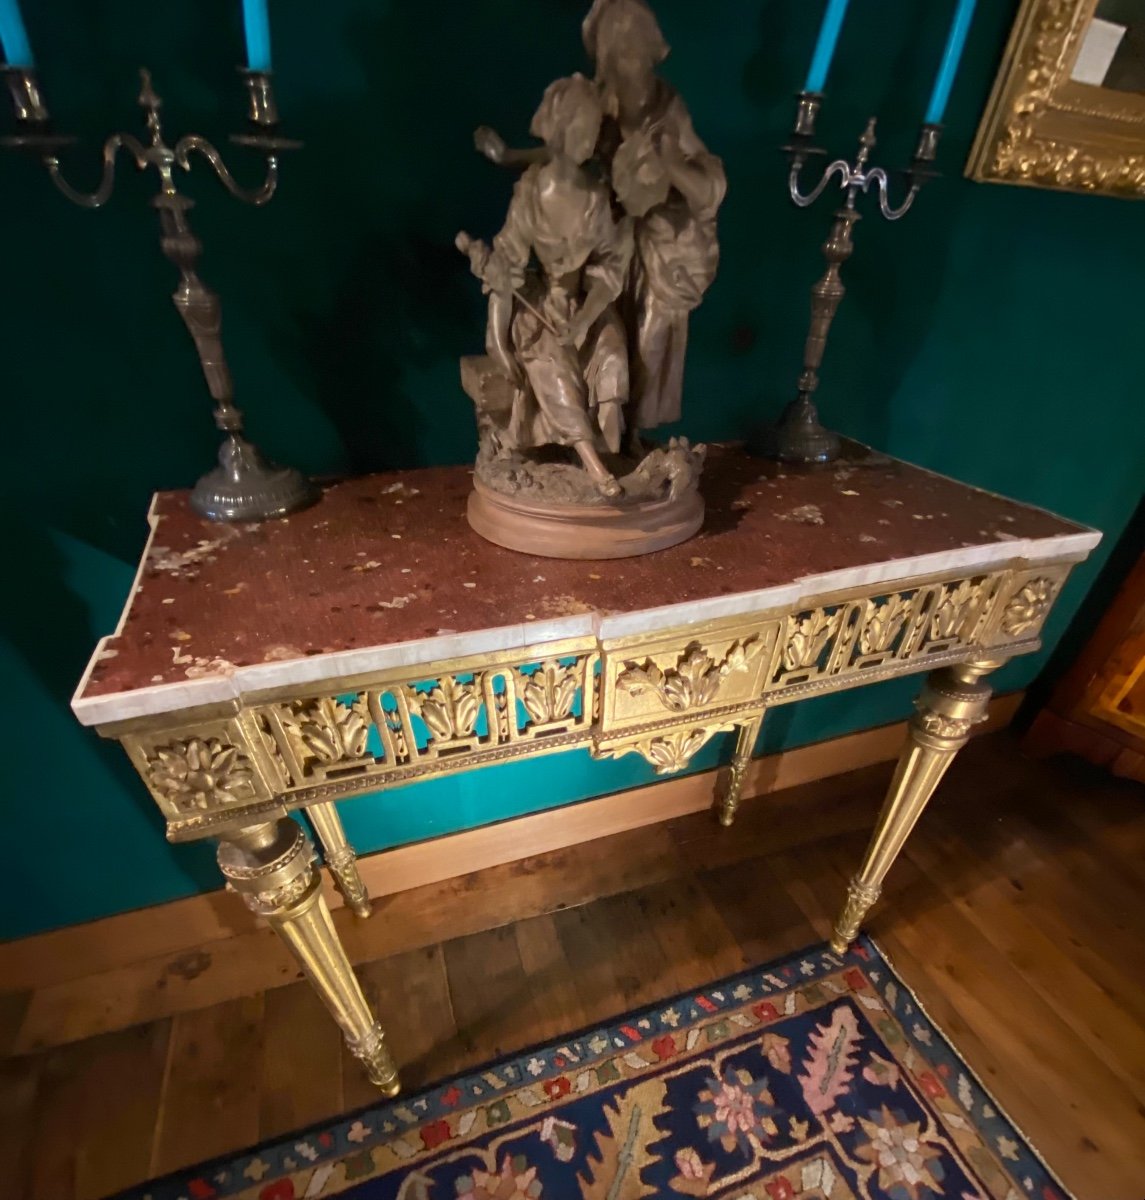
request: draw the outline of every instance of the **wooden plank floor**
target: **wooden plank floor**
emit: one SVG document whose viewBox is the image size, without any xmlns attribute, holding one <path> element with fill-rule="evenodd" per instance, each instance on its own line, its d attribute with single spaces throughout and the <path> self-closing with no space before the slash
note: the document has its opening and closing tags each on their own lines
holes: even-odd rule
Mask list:
<svg viewBox="0 0 1145 1200">
<path fill-rule="evenodd" d="M 1145 1180 L 1145 790 L 1068 759 L 1036 763 L 1021 759 L 1009 734 L 997 734 L 972 744 L 956 764 L 895 868 L 869 928 L 974 1069 L 1080 1200 L 1142 1200 Z M 704 816 L 686 817 L 380 901 L 370 922 L 342 923 L 367 991 L 382 1015 L 409 1089 L 824 939 L 889 777 L 889 767 L 876 767 L 745 803 L 733 833 Z M 51 995 L 0 995 L 0 1016 L 19 1052 L 0 1063 L 0 1195 L 36 1200 L 90 1200 L 132 1183 L 376 1101 L 318 1002 L 269 937 L 259 933 L 180 965 L 153 959 L 115 977 L 73 981 Z"/>
</svg>

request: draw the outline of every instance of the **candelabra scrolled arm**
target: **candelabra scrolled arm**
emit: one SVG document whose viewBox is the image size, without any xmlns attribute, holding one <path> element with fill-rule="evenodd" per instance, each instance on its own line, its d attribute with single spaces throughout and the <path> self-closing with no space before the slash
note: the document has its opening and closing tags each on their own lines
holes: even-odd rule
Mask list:
<svg viewBox="0 0 1145 1200">
<path fill-rule="evenodd" d="M 913 180 L 906 196 L 902 203 L 896 207 L 890 202 L 890 182 L 885 171 L 878 167 L 856 171 L 844 160 L 834 160 L 827 166 L 815 187 L 808 194 L 800 191 L 800 177 L 804 163 L 799 160 L 793 162 L 789 176 L 789 191 L 791 199 L 798 207 L 805 208 L 814 204 L 837 175 L 840 188 L 849 192 L 848 205 L 853 203 L 853 194 L 859 192 L 866 194 L 875 191 L 883 217 L 892 221 L 899 219 L 909 211 L 921 186 L 921 181 Z"/>
<path fill-rule="evenodd" d="M 221 183 L 232 196 L 256 207 L 266 204 L 275 194 L 278 183 L 278 158 L 276 154 L 267 154 L 265 175 L 262 184 L 253 188 L 245 188 L 236 181 L 219 152 L 209 141 L 198 135 L 189 135 L 179 139 L 174 151 L 175 160 L 182 169 L 190 172 L 193 153 L 198 153 L 208 162 Z"/>
<path fill-rule="evenodd" d="M 841 187 L 846 188 L 851 181 L 852 175 L 850 165 L 844 160 L 835 160 L 825 168 L 819 181 L 810 193 L 803 193 L 800 189 L 800 179 L 805 160 L 800 156 L 793 161 L 789 176 L 789 190 L 792 201 L 801 208 L 812 206 L 823 193 L 835 175 L 839 175 Z"/>
<path fill-rule="evenodd" d="M 881 168 L 876 167 L 865 172 L 859 185 L 864 193 L 869 193 L 872 185 L 876 187 L 880 210 L 884 218 L 890 221 L 898 220 L 909 211 L 920 189 L 921 183 L 912 182 L 904 201 L 896 208 L 890 203 L 889 194 L 890 184 L 885 171 Z"/>
<path fill-rule="evenodd" d="M 102 152 L 102 174 L 99 185 L 94 191 L 86 192 L 74 188 L 64 176 L 58 157 L 54 154 L 45 154 L 43 161 L 50 178 L 59 191 L 70 201 L 78 206 L 91 209 L 102 207 L 111 198 L 115 186 L 117 158 L 120 151 L 125 150 L 133 157 L 138 168 L 143 169 L 148 163 L 148 151 L 138 139 L 128 134 L 114 134 L 105 141 Z"/>
</svg>

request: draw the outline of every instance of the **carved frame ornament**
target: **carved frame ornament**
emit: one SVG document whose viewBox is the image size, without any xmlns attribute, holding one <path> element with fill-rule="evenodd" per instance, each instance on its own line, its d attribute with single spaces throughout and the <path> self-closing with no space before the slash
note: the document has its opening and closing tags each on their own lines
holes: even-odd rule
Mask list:
<svg viewBox="0 0 1145 1200">
<path fill-rule="evenodd" d="M 807 696 L 986 656 L 1008 657 L 1036 649 L 1041 628 L 1070 569 L 1063 563 L 901 583 L 859 593 L 813 598 L 793 610 L 714 620 L 671 631 L 601 642 L 591 636 L 527 650 L 433 664 L 372 678 L 330 681 L 319 694 L 260 699 L 234 712 L 116 731 L 167 819 L 169 838 L 181 841 L 244 826 L 258 816 L 504 761 L 581 747 L 602 758 L 638 753 L 661 775 L 682 770 L 717 733 L 758 722 L 766 709 Z"/>
<path fill-rule="evenodd" d="M 1128 198 L 1145 198 L 1145 96 L 1073 81 L 1071 73 L 1099 0 L 1024 0 L 966 166 L 966 175 L 973 180 L 1027 185 Z"/>
</svg>

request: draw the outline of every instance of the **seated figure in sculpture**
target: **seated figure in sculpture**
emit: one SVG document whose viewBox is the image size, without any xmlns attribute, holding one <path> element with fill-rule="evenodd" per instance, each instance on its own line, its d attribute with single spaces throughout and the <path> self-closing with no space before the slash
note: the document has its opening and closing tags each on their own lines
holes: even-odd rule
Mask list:
<svg viewBox="0 0 1145 1200">
<path fill-rule="evenodd" d="M 462 234 L 457 241 L 490 294 L 486 346 L 492 369 L 508 381 L 508 405 L 489 401 L 498 390 L 487 378 L 472 381 L 481 394 L 475 398 L 498 449 L 510 451 L 552 445 L 571 446 L 602 495 L 619 496 L 621 487 L 602 460 L 600 450 L 619 451 L 629 393 L 627 338 L 615 303 L 626 285 L 633 249 L 631 220 L 614 214 L 608 187 L 584 167 L 595 151 L 603 113 L 598 89 L 583 76 L 575 75 L 549 86 L 533 119 L 530 131 L 544 142 L 545 159 L 531 164 L 516 184 L 505 223 L 491 248 Z"/>
<path fill-rule="evenodd" d="M 597 167 L 610 186 L 617 206 L 634 220 L 635 256 L 619 308 L 627 324 L 632 382 L 630 411 L 626 416 L 635 453 L 640 454 L 638 432 L 680 420 L 689 312 L 697 307 L 716 276 L 719 260 L 716 217 L 727 190 L 723 164 L 700 140 L 680 95 L 656 73 L 670 51 L 654 14 L 644 0 L 595 0 L 583 24 L 584 44 L 594 65 L 604 115 L 595 155 Z M 489 160 L 509 166 L 526 166 L 547 160 L 547 148 L 509 149 L 497 132 L 482 126 L 474 137 L 478 148 Z"/>
</svg>

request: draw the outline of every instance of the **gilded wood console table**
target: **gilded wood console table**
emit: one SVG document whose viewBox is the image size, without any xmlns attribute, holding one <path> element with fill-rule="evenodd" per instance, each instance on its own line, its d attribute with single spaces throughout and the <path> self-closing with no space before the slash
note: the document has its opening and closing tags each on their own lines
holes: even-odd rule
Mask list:
<svg viewBox="0 0 1145 1200">
<path fill-rule="evenodd" d="M 713 448 L 706 472 L 706 531 L 684 545 L 646 557 L 601 563 L 529 558 L 485 543 L 464 522 L 471 473 L 462 467 L 396 473 L 334 483 L 317 506 L 283 521 L 225 527 L 198 519 L 183 492 L 157 495 L 150 514 L 152 533 L 118 632 L 102 641 L 72 702 L 79 720 L 122 742 L 164 816 L 171 841 L 217 837 L 219 866 L 229 885 L 285 939 L 376 1084 L 389 1095 L 399 1088 L 393 1060 L 334 930 L 320 887 L 310 840 L 288 813 L 304 809 L 341 892 L 361 917 L 371 910 L 334 801 L 491 763 L 587 746 L 597 757 L 640 753 L 662 774 L 679 770 L 719 731 L 739 731 L 719 817 L 729 825 L 766 709 L 805 697 L 912 672 L 929 671 L 889 795 L 834 929 L 837 950 L 853 939 L 892 862 L 948 764 L 983 714 L 990 691 L 981 677 L 1012 656 L 1037 649 L 1042 625 L 1073 564 L 1085 558 L 1101 535 L 1064 520 L 851 445 L 844 460 L 825 468 L 784 469 L 728 448 Z"/>
</svg>

